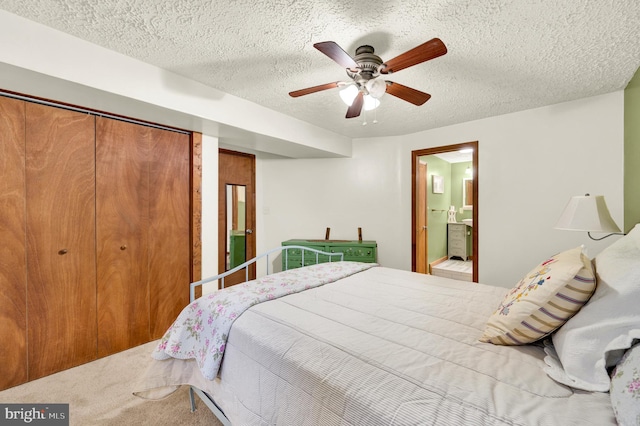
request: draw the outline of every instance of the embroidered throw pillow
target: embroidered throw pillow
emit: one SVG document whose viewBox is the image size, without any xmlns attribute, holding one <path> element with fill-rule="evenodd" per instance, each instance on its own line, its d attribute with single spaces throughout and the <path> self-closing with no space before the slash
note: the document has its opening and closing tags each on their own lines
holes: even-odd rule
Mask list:
<svg viewBox="0 0 640 426">
<path fill-rule="evenodd" d="M 592 264 L 584 254 L 581 246 L 558 254 L 542 262 L 521 279 L 519 283 L 507 293 L 501 303 L 488 321 L 480 341 L 503 345 L 519 345 L 534 342 L 548 335 L 560 327 L 579 310 L 589 300 L 595 289 L 596 283 Z"/>
<path fill-rule="evenodd" d="M 640 425 L 640 342 L 628 350 L 616 368 L 611 378 L 610 391 L 610 396 L 613 408 L 618 424 L 622 426 L 627 426 Z"/>
</svg>

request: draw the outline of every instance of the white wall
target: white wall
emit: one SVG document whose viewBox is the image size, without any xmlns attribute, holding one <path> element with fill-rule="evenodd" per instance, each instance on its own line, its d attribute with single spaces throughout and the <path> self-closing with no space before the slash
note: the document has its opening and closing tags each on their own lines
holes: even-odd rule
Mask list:
<svg viewBox="0 0 640 426">
<path fill-rule="evenodd" d="M 277 246 L 281 241 L 292 238 L 324 238 L 325 227 L 331 227 L 331 238 L 356 239 L 358 226 L 363 228 L 364 238 L 378 240 L 379 262 L 385 266 L 411 270 L 411 150 L 478 140 L 479 144 L 479 281 L 510 287 L 539 262 L 558 251 L 585 244 L 590 256 L 594 256 L 618 236 L 599 242 L 591 242 L 585 233 L 553 230 L 553 226 L 571 196 L 587 193 L 605 195 L 614 220 L 621 226 L 623 210 L 623 95 L 621 91 L 600 96 L 451 126 L 400 137 L 355 140 L 352 159 L 297 160 L 266 159 L 259 161 L 262 199 L 258 206 L 263 225 L 259 250 Z"/>
<path fill-rule="evenodd" d="M 202 135 L 202 161 L 203 165 L 202 172 L 202 231 L 201 235 L 202 255 L 202 279 L 204 279 L 218 274 L 218 157 L 218 138 L 206 135 Z M 217 283 L 212 284 L 205 284 L 203 291 L 205 294 L 218 288 Z"/>
</svg>

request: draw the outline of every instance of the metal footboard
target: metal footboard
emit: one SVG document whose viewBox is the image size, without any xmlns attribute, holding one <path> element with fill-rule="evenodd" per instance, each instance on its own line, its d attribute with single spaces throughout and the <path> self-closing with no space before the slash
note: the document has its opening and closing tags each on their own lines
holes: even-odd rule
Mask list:
<svg viewBox="0 0 640 426">
<path fill-rule="evenodd" d="M 217 405 L 210 396 L 210 395 L 203 391 L 191 385 L 189 391 L 191 410 L 192 413 L 196 411 L 195 395 L 197 394 L 201 400 L 212 412 L 224 426 L 232 426 L 228 419 Z"/>
<path fill-rule="evenodd" d="M 192 303 L 195 299 L 195 288 L 207 283 L 221 280 L 221 287 L 224 288 L 224 280 L 227 276 L 243 269 L 246 269 L 245 278 L 245 282 L 249 280 L 249 266 L 266 257 L 266 275 L 270 274 L 269 268 L 270 264 L 269 259 L 271 254 L 283 252 L 285 265 L 285 269 L 288 269 L 288 250 L 293 249 L 300 249 L 302 254 L 302 265 L 305 266 L 305 252 L 311 252 L 308 256 L 315 256 L 315 262 L 319 264 L 319 256 L 324 255 L 329 257 L 329 262 L 332 262 L 334 257 L 338 257 L 340 262 L 344 260 L 344 253 L 330 253 L 307 247 L 295 245 L 283 246 L 273 249 L 258 256 L 228 271 L 206 279 L 191 283 L 190 286 L 190 300 Z M 196 410 L 195 394 L 202 400 L 202 401 L 221 422 L 225 426 L 231 426 L 230 421 L 208 393 L 194 386 L 190 386 L 189 393 L 191 412 Z"/>
<path fill-rule="evenodd" d="M 302 250 L 302 265 L 304 265 L 305 253 L 310 252 L 309 256 L 314 256 L 317 264 L 319 260 L 319 255 L 329 256 L 329 261 L 332 262 L 334 257 L 339 257 L 339 261 L 344 261 L 344 253 L 330 253 L 308 247 L 296 245 L 282 246 L 268 251 L 250 260 L 245 262 L 230 270 L 212 277 L 201 280 L 190 284 L 190 300 L 192 303 L 195 299 L 195 288 L 202 285 L 219 280 L 221 281 L 221 288 L 224 288 L 224 281 L 225 277 L 245 268 L 245 282 L 249 280 L 249 266 L 266 257 L 266 275 L 270 274 L 269 268 L 270 264 L 269 259 L 271 254 L 283 252 L 285 259 L 285 269 L 288 269 L 288 250 L 293 249 L 298 249 Z"/>
</svg>

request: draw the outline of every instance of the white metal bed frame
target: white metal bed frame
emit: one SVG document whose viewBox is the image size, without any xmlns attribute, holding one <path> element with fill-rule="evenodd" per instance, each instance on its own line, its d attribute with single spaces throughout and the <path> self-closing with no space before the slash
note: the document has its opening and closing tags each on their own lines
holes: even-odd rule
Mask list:
<svg viewBox="0 0 640 426">
<path fill-rule="evenodd" d="M 333 257 L 339 257 L 339 261 L 344 261 L 344 253 L 340 252 L 336 253 L 330 253 L 303 246 L 296 245 L 282 246 L 268 251 L 251 259 L 232 269 L 221 274 L 195 282 L 190 284 L 190 302 L 195 301 L 195 288 L 214 281 L 220 280 L 221 289 L 224 289 L 224 278 L 240 270 L 245 269 L 245 282 L 249 281 L 249 266 L 266 257 L 266 275 L 270 275 L 269 262 L 270 254 L 283 252 L 285 269 L 288 269 L 288 250 L 293 249 L 300 249 L 302 256 L 302 266 L 305 266 L 305 252 L 309 251 L 315 254 L 315 262 L 319 264 L 319 255 L 325 255 L 329 257 L 329 262 L 333 262 Z M 189 393 L 191 408 L 191 413 L 196 411 L 195 395 L 197 395 L 202 401 L 220 421 L 225 426 L 231 426 L 231 423 L 223 412 L 210 395 L 198 388 L 190 386 Z"/>
</svg>

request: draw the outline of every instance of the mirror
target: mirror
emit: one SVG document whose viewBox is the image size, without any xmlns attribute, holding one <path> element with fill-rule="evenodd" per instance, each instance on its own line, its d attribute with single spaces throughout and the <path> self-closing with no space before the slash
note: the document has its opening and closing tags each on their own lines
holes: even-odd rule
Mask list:
<svg viewBox="0 0 640 426">
<path fill-rule="evenodd" d="M 242 185 L 226 184 L 226 229 L 227 237 L 226 270 L 230 270 L 246 261 L 246 251 L 245 247 L 246 229 L 246 186 Z"/>
<path fill-rule="evenodd" d="M 473 206 L 473 179 L 469 178 L 463 178 L 462 183 L 462 205 L 464 210 L 472 210 Z"/>
</svg>

